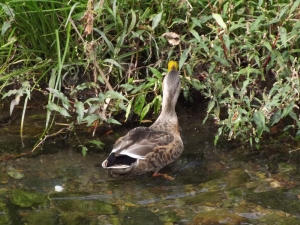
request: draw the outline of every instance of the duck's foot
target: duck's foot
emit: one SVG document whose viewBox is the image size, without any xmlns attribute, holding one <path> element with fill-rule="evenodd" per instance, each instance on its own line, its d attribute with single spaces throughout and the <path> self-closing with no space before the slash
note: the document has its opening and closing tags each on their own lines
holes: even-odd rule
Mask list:
<svg viewBox="0 0 300 225">
<path fill-rule="evenodd" d="M 168 180 L 173 180 L 176 178 L 173 178 L 173 177 L 166 174 L 159 173 L 155 172 L 154 174 L 153 172 L 153 177 L 161 176 Z"/>
</svg>

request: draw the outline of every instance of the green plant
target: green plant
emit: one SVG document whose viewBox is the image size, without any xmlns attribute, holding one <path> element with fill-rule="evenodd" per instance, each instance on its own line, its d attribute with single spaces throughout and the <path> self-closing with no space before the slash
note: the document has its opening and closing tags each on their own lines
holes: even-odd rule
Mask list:
<svg viewBox="0 0 300 225">
<path fill-rule="evenodd" d="M 161 95 L 156 91 L 161 89 L 162 74 L 154 67 L 148 67 L 144 64 L 153 60 L 155 67 L 161 60 L 161 54 L 165 52 L 159 52 L 160 46 L 166 43 L 165 39 L 155 37 L 155 33 L 159 34 L 159 24 L 163 24 L 169 15 L 163 16 L 165 4 L 161 4 L 159 10 L 162 13 L 154 13 L 154 6 L 145 4 L 142 8 L 146 7 L 145 12 L 138 8 L 132 3 L 132 8 L 128 8 L 124 1 L 114 1 L 112 2 L 106 1 L 96 4 L 89 0 L 83 19 L 86 23 L 84 31 L 84 35 L 88 36 L 86 41 L 81 37 L 84 42 L 84 49 L 89 69 L 93 75 L 92 79 L 71 88 L 71 92 L 70 97 L 86 90 L 93 90 L 94 94 L 83 102 L 76 99 L 72 100 L 76 109 L 77 119 L 78 123 L 86 122 L 89 126 L 96 121 L 112 123 L 119 123 L 112 117 L 121 110 L 126 111 L 125 119 L 133 112 L 140 116 L 141 121 L 152 107 L 157 115 L 161 102 Z M 64 95 L 60 93 L 60 97 L 53 92 L 58 88 L 50 85 L 52 98 L 48 104 L 48 109 L 60 112 L 63 115 L 68 115 L 64 112 L 69 109 L 69 106 L 63 103 Z M 52 85 L 56 84 L 55 80 L 61 80 L 59 73 L 54 72 L 50 79 Z M 59 98 L 66 107 L 61 108 L 58 103 L 54 103 L 55 98 Z M 182 66 L 187 57 L 186 53 L 180 62 Z M 95 13 L 101 16 L 96 18 Z M 139 70 L 146 71 L 142 74 Z M 151 21 L 152 27 L 148 26 Z M 150 96 L 154 96 L 154 98 L 147 98 Z M 142 59 L 146 60 L 141 63 Z M 65 65 L 62 61 L 61 65 Z M 151 99 L 149 103 L 147 99 Z"/>
<path fill-rule="evenodd" d="M 286 127 L 294 132 L 296 138 L 299 138 L 298 98 L 299 86 L 298 82 L 299 60 L 299 10 L 300 0 L 288 1 L 235 1 L 231 0 L 183 1 L 168 0 L 138 1 L 92 1 L 30 1 L 13 0 L 0 4 L 0 17 L 3 21 L 0 39 L 0 91 L 1 95 L 17 94 L 29 80 L 30 91 L 36 90 L 40 91 L 40 83 L 46 83 L 49 91 L 47 108 L 48 112 L 45 133 L 49 131 L 57 113 L 67 118 L 75 114 L 77 123 L 85 123 L 89 126 L 95 122 L 119 123 L 115 118 L 116 114 L 124 113 L 127 120 L 132 113 L 139 115 L 141 121 L 152 110 L 158 114 L 161 102 L 161 94 L 162 69 L 170 59 L 177 60 L 181 71 L 184 96 L 191 101 L 190 89 L 195 89 L 202 92 L 208 99 L 207 117 L 212 116 L 220 127 L 215 140 L 224 134 L 230 139 L 237 138 L 259 147 L 260 139 L 277 123 L 286 118 L 291 118 Z M 11 88 L 11 84 L 19 84 L 16 88 Z M 168 40 L 170 36 L 177 41 Z"/>
<path fill-rule="evenodd" d="M 194 46 L 191 59 L 196 64 L 195 68 L 200 68 L 199 73 L 204 72 L 204 86 L 199 87 L 209 100 L 207 111 L 207 117 L 211 115 L 220 127 L 216 136 L 215 143 L 221 135 L 227 135 L 228 139 L 237 139 L 245 141 L 258 147 L 263 134 L 269 132 L 271 127 L 286 117 L 292 118 L 292 122 L 287 125 L 284 130 L 292 128 L 296 131 L 296 139 L 300 134 L 300 125 L 298 116 L 299 94 L 299 31 L 300 23 L 295 19 L 299 17 L 299 0 L 289 2 L 283 1 L 275 3 L 268 3 L 264 1 L 254 2 L 247 2 L 223 1 L 220 6 L 216 1 L 211 1 L 210 8 L 213 16 L 209 17 L 204 16 L 195 22 L 195 27 L 208 26 L 211 30 L 208 34 L 201 36 L 193 28 L 190 32 L 193 38 L 188 42 Z M 197 62 L 199 55 L 203 60 Z M 207 65 L 205 69 L 201 69 L 203 64 Z M 228 111 L 221 114 L 222 110 Z"/>
</svg>

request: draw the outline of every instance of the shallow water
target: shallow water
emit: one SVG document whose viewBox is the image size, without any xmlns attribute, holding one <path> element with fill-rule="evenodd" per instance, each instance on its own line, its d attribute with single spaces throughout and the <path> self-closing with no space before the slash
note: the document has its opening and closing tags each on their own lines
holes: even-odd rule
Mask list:
<svg viewBox="0 0 300 225">
<path fill-rule="evenodd" d="M 84 158 L 79 148 L 78 139 L 85 144 L 92 139 L 91 132 L 86 132 L 84 128 L 77 128 L 76 132 L 77 136 L 71 136 L 67 138 L 63 135 L 45 143 L 43 150 L 38 150 L 32 155 L 25 157 L 1 161 L 0 182 L 0 224 L 126 224 L 261 224 L 300 224 L 300 194 L 299 157 L 297 151 L 290 154 L 278 145 L 264 148 L 259 151 L 240 148 L 234 143 L 220 142 L 218 146 L 213 146 L 215 128 L 212 121 L 203 125 L 202 121 L 205 116 L 205 107 L 196 107 L 178 108 L 178 112 L 185 148 L 184 152 L 178 161 L 161 171 L 176 178 L 172 182 L 159 177 L 152 178 L 151 174 L 130 178 L 112 178 L 99 166 L 109 153 L 113 142 L 120 136 L 126 133 L 129 128 L 120 127 L 115 129 L 112 133 L 95 138 L 105 143 L 106 147 L 102 150 L 91 148 Z M 30 133 L 30 137 L 25 136 L 22 142 L 19 135 L 19 118 L 15 119 L 11 124 L 0 126 L 0 149 L 2 153 L 2 157 L 23 152 L 30 151 L 41 133 L 44 125 L 44 118 L 36 117 L 36 112 L 28 110 L 24 134 Z M 55 186 L 64 188 L 61 192 L 55 191 Z"/>
</svg>

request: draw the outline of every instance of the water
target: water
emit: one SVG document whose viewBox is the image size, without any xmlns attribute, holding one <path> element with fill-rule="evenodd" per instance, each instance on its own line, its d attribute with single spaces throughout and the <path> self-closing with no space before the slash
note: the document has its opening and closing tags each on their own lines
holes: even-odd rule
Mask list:
<svg viewBox="0 0 300 225">
<path fill-rule="evenodd" d="M 22 142 L 19 135 L 19 117 L 9 125 L 0 126 L 0 148 L 2 155 L 0 178 L 0 224 L 73 224 L 167 224 L 300 224 L 299 156 L 297 151 L 290 154 L 279 145 L 271 145 L 259 151 L 239 147 L 236 143 L 220 142 L 218 146 L 213 145 L 216 128 L 212 121 L 203 125 L 202 121 L 205 116 L 205 107 L 193 107 L 179 108 L 178 113 L 182 130 L 185 149 L 183 154 L 178 161 L 161 171 L 176 178 L 172 181 L 159 177 L 152 178 L 151 174 L 130 178 L 112 178 L 99 166 L 109 153 L 113 142 L 120 136 L 126 133 L 129 128 L 122 127 L 114 128 L 113 132 L 107 135 L 100 135 L 96 139 L 106 143 L 106 147 L 101 150 L 94 147 L 89 148 L 86 158 L 82 156 L 78 140 L 89 147 L 87 141 L 92 139 L 91 134 L 83 127 L 76 129 L 76 136 L 72 135 L 66 139 L 64 134 L 51 139 L 44 144 L 44 148 L 26 156 L 7 160 L 2 160 L 13 154 L 17 155 L 23 152 L 29 152 L 41 133 L 44 125 L 44 118 L 36 116 L 36 110 L 28 111 L 24 132 L 25 136 Z M 61 192 L 56 192 L 54 188 L 62 188 Z M 54 129 L 58 130 L 62 128 L 58 124 Z"/>
</svg>

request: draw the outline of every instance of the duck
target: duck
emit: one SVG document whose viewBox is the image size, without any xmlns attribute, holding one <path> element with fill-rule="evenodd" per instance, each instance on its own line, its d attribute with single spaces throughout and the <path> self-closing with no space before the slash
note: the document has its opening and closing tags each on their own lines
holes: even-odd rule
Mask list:
<svg viewBox="0 0 300 225">
<path fill-rule="evenodd" d="M 162 176 L 172 181 L 174 178 L 165 174 L 158 173 L 162 168 L 172 163 L 178 159 L 182 153 L 184 148 L 183 142 L 181 138 L 180 129 L 177 115 L 175 111 L 175 107 L 181 90 L 181 84 L 178 69 L 178 63 L 175 61 L 169 61 L 168 66 L 168 72 L 163 81 L 162 90 L 162 102 L 160 114 L 154 123 L 149 127 L 139 126 L 129 131 L 125 136 L 121 137 L 116 141 L 110 154 L 102 163 L 102 167 L 108 170 L 113 175 L 141 175 L 149 172 L 153 172 L 153 176 Z"/>
</svg>

